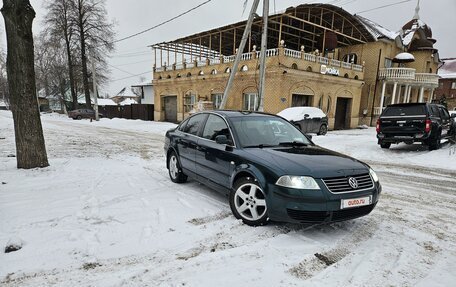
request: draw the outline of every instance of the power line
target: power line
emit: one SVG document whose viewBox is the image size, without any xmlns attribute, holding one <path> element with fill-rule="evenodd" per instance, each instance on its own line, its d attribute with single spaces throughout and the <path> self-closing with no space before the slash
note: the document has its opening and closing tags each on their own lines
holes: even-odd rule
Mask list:
<svg viewBox="0 0 456 287">
<path fill-rule="evenodd" d="M 374 8 L 358 12 L 354 13 L 356 14 L 359 14 L 372 11 L 388 7 L 404 3 L 413 1 L 411 0 L 403 0 L 405 1 L 401 1 L 386 5 L 381 6 Z"/>
<path fill-rule="evenodd" d="M 145 33 L 152 30 L 164 25 L 181 17 L 195 10 L 208 3 L 212 1 L 213 0 L 206 0 L 206 1 L 182 13 L 169 19 L 154 26 L 139 32 L 123 38 L 113 41 L 112 44 L 126 40 L 137 36 Z"/>
<path fill-rule="evenodd" d="M 151 73 L 154 71 L 152 70 L 148 71 L 146 71 L 146 72 L 134 75 L 127 77 L 122 78 L 109 81 L 106 82 L 114 82 L 123 80 L 139 76 L 146 74 Z"/>
</svg>

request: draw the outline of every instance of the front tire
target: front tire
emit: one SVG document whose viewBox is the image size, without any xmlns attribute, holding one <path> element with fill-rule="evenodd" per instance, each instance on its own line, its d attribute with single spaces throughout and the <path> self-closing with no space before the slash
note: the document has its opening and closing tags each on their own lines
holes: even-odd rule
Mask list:
<svg viewBox="0 0 456 287">
<path fill-rule="evenodd" d="M 187 181 L 187 175 L 184 174 L 180 166 L 177 156 L 175 152 L 171 152 L 168 158 L 168 169 L 170 178 L 173 182 L 178 183 L 183 183 Z"/>
<path fill-rule="evenodd" d="M 268 212 L 265 195 L 263 191 L 257 182 L 251 178 L 242 178 L 235 183 L 230 195 L 230 207 L 235 217 L 242 220 L 246 224 L 252 226 L 258 226 L 265 225 L 268 220 Z"/>
<path fill-rule="evenodd" d="M 81 114 L 80 116 L 79 114 L 76 118 L 77 120 L 81 120 L 82 118 Z"/>
<path fill-rule="evenodd" d="M 324 125 L 321 125 L 318 133 L 316 134 L 319 135 L 326 135 L 327 133 L 327 125 L 323 124 Z"/>
</svg>

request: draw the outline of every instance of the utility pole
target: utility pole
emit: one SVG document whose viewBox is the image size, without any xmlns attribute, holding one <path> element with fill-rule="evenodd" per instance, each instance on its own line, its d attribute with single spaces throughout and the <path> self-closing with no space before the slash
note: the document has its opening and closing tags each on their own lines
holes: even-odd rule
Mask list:
<svg viewBox="0 0 456 287">
<path fill-rule="evenodd" d="M 266 72 L 265 67 L 266 61 L 267 39 L 268 24 L 269 4 L 269 0 L 264 0 L 263 3 L 263 29 L 261 45 L 260 58 L 260 79 L 259 83 L 260 87 L 259 91 L 260 95 L 260 102 L 258 110 L 261 112 L 265 111 L 264 110 L 264 106 L 265 80 Z"/>
<path fill-rule="evenodd" d="M 238 66 L 248 38 L 250 33 L 252 24 L 254 19 L 256 10 L 257 10 L 258 6 L 260 0 L 254 0 L 245 29 L 242 38 L 240 45 L 237 52 L 236 56 L 231 73 L 230 74 L 228 82 L 224 92 L 222 101 L 220 105 L 220 109 L 224 109 L 226 104 L 229 92 L 231 89 L 232 84 L 233 80 L 238 68 Z"/>
<path fill-rule="evenodd" d="M 98 105 L 97 100 L 97 88 L 96 77 L 95 62 L 95 58 L 93 54 L 92 56 L 92 73 L 93 85 L 94 101 L 95 119 L 97 121 L 99 121 Z"/>
</svg>

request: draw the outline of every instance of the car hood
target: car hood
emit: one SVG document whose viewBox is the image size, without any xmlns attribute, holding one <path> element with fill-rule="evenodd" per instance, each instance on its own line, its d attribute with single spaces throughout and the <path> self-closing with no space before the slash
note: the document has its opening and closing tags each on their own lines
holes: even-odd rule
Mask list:
<svg viewBox="0 0 456 287">
<path fill-rule="evenodd" d="M 368 166 L 365 164 L 353 158 L 318 146 L 306 146 L 303 147 L 258 148 L 245 149 L 246 152 L 261 162 L 276 170 L 277 175 L 304 175 L 311 176 L 315 178 L 321 178 L 345 176 L 368 172 Z"/>
</svg>

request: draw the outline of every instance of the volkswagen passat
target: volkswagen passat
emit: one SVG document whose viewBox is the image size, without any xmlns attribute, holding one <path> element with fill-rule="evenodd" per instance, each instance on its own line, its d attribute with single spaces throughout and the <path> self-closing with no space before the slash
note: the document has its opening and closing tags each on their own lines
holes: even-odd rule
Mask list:
<svg viewBox="0 0 456 287">
<path fill-rule="evenodd" d="M 232 111 L 212 111 L 194 114 L 175 128 L 167 132 L 164 146 L 170 178 L 174 183 L 183 183 L 190 177 L 216 190 L 229 195 L 229 203 L 234 216 L 249 225 L 263 225 L 269 220 L 301 223 L 317 223 L 339 221 L 355 218 L 369 214 L 377 203 L 381 189 L 378 177 L 368 165 L 345 155 L 317 146 L 305 135 L 282 117 L 263 113 Z"/>
</svg>

